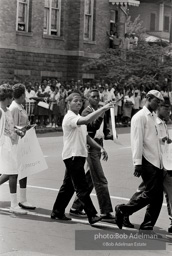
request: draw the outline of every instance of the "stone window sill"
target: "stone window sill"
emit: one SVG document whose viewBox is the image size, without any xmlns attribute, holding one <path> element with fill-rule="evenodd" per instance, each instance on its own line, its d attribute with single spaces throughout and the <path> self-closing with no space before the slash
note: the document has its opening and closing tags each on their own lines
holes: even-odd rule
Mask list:
<svg viewBox="0 0 172 256">
<path fill-rule="evenodd" d="M 44 35 L 43 33 L 43 37 L 44 39 L 48 39 L 55 40 L 64 41 L 64 38 L 62 37 L 57 36 L 53 35 Z"/>
<path fill-rule="evenodd" d="M 16 31 L 16 34 L 20 36 L 32 37 L 33 35 L 33 33 L 32 32 L 28 32 L 22 31 L 24 32 L 18 31 Z"/>
<path fill-rule="evenodd" d="M 87 44 L 96 45 L 96 41 L 94 41 L 84 40 L 84 44 Z"/>
</svg>

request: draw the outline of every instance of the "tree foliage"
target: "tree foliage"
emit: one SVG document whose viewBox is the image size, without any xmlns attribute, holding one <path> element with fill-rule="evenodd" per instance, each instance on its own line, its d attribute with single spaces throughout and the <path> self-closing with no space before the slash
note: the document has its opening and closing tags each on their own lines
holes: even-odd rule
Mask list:
<svg viewBox="0 0 172 256">
<path fill-rule="evenodd" d="M 92 60 L 85 64 L 84 67 L 85 69 L 94 71 L 97 75 L 96 74 L 96 78 L 100 80 L 102 79 L 104 80 L 119 81 L 119 82 L 123 81 L 126 83 L 131 83 L 138 86 L 143 85 L 149 88 L 153 87 L 158 84 L 161 86 L 164 84 L 165 78 L 170 80 L 172 72 L 172 57 L 167 53 L 167 49 L 157 45 L 153 45 L 151 46 L 145 42 L 141 41 L 137 47 L 137 48 L 130 50 L 124 50 L 108 49 L 97 59 Z"/>
<path fill-rule="evenodd" d="M 146 28 L 143 26 L 143 22 L 140 18 L 140 15 L 138 15 L 133 22 L 131 19 L 131 15 L 130 17 L 129 15 L 126 21 L 126 33 L 130 34 L 134 33 L 140 38 L 142 38 L 146 32 Z"/>
</svg>

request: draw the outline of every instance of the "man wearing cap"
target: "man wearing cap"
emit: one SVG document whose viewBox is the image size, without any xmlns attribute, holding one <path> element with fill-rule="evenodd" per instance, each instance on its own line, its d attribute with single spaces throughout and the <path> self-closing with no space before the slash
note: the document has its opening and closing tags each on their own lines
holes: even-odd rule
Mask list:
<svg viewBox="0 0 172 256">
<path fill-rule="evenodd" d="M 160 92 L 156 90 L 152 90 L 147 93 L 147 98 L 145 106 L 139 111 L 134 115 L 131 121 L 131 144 L 132 154 L 134 166 L 134 176 L 142 178 L 145 188 L 139 196 L 134 198 L 126 205 L 122 204 L 115 207 L 116 215 L 116 223 L 120 229 L 122 228 L 125 215 L 130 215 L 148 205 L 146 212 L 144 220 L 140 226 L 140 230 L 152 230 L 156 222 L 160 212 L 162 204 L 163 198 L 163 170 L 161 152 L 157 126 L 156 121 L 156 114 L 154 113 L 158 108 L 160 103 L 164 100 Z"/>
<path fill-rule="evenodd" d="M 172 143 L 172 141 L 169 137 L 169 134 L 168 129 L 166 123 L 169 119 L 170 114 L 170 110 L 171 108 L 169 98 L 165 97 L 164 96 L 164 100 L 160 105 L 157 112 L 157 116 L 156 121 L 158 130 L 158 134 L 160 142 L 161 154 L 165 153 L 164 152 L 164 148 L 165 142 L 169 144 L 170 143 Z M 170 220 L 171 220 L 171 225 L 168 229 L 168 233 L 172 233 L 172 173 L 171 169 L 170 171 L 163 168 L 163 188 L 166 195 L 167 203 L 167 208 Z"/>
<path fill-rule="evenodd" d="M 164 97 L 164 101 L 162 102 L 161 103 L 158 109 L 157 113 L 156 124 L 157 122 L 158 135 L 160 142 L 161 154 L 165 153 L 164 152 L 164 148 L 165 142 L 170 143 L 172 143 L 172 141 L 169 137 L 168 129 L 166 123 L 169 119 L 171 104 L 170 106 L 170 101 L 168 97 Z M 171 219 L 171 224 L 167 231 L 170 233 L 172 233 L 172 170 L 166 170 L 164 167 L 163 178 L 163 188 L 166 195 L 167 203 L 167 208 L 169 216 L 170 221 Z M 139 196 L 145 188 L 143 181 L 139 186 L 135 194 L 134 194 L 130 200 L 131 203 L 134 198 Z M 152 209 L 153 212 L 155 210 L 153 209 Z M 151 212 L 151 209 L 149 209 L 150 210 Z"/>
</svg>

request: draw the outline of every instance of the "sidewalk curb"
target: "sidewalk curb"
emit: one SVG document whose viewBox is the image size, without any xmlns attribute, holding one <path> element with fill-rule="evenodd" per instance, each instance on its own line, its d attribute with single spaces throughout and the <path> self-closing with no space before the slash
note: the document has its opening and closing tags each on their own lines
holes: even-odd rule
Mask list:
<svg viewBox="0 0 172 256">
<path fill-rule="evenodd" d="M 39 127 L 36 128 L 36 133 L 39 134 L 45 133 L 56 132 L 62 132 L 62 127 L 60 126 L 56 128 L 46 127 L 41 128 Z"/>
</svg>

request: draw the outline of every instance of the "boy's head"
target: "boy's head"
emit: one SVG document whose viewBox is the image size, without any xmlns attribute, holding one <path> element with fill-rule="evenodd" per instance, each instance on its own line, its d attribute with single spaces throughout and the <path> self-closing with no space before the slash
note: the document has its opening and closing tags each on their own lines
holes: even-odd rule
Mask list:
<svg viewBox="0 0 172 256">
<path fill-rule="evenodd" d="M 160 118 L 165 121 L 168 121 L 170 117 L 170 115 L 171 107 L 170 102 L 168 97 L 164 97 L 164 101 L 161 102 L 158 108 L 157 113 L 159 117 Z"/>
<path fill-rule="evenodd" d="M 93 90 L 90 90 L 88 98 L 90 104 L 94 109 L 94 107 L 97 108 L 100 100 L 99 93 L 100 92 L 96 89 L 91 89 Z"/>
<path fill-rule="evenodd" d="M 72 93 L 66 98 L 68 99 L 66 99 L 70 110 L 74 112 L 76 114 L 78 114 L 82 106 L 82 98 L 80 94 L 78 93 L 74 93 L 76 92 Z"/>
<path fill-rule="evenodd" d="M 12 100 L 13 95 L 13 91 L 10 85 L 8 84 L 3 84 L 1 85 L 0 86 L 0 101 L 5 101 L 5 100 L 9 101 L 8 103 L 10 104 Z"/>
</svg>

